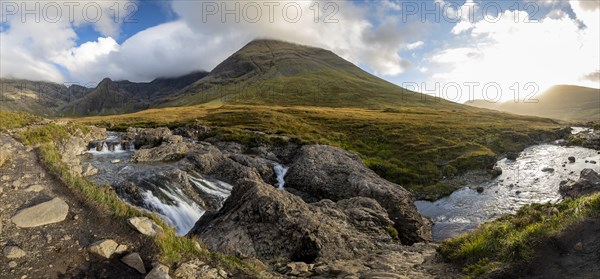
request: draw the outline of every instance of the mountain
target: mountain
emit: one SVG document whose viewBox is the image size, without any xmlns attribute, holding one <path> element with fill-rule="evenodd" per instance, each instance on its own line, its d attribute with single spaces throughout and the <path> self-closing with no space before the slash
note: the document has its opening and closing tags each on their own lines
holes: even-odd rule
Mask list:
<svg viewBox="0 0 600 279">
<path fill-rule="evenodd" d="M 600 89 L 568 85 L 559 85 L 550 88 L 538 97 L 537 102 L 519 103 L 512 102 L 494 103 L 483 100 L 476 100 L 465 104 L 480 108 L 491 109 L 525 115 L 530 115 L 572 121 L 600 121 Z"/>
<path fill-rule="evenodd" d="M 12 111 L 21 111 L 46 116 L 54 115 L 60 112 L 63 106 L 73 101 L 81 98 L 92 90 L 83 86 L 73 85 L 69 87 L 60 84 L 49 82 L 33 81 L 18 79 L 0 79 L 0 109 Z"/>
<path fill-rule="evenodd" d="M 395 107 L 406 105 L 411 106 L 446 107 L 462 108 L 463 106 L 443 100 L 436 99 L 422 94 L 409 91 L 370 74 L 328 50 L 285 42 L 272 40 L 254 40 L 229 57 L 215 68 L 209 75 L 187 87 L 180 92 L 169 97 L 162 106 L 178 106 L 205 103 L 247 104 L 301 106 L 356 107 L 370 108 Z"/>
<path fill-rule="evenodd" d="M 83 97 L 75 100 L 61 108 L 60 115 L 101 115 L 118 114 L 138 111 L 152 107 L 161 99 L 182 89 L 205 76 L 209 73 L 203 72 L 195 72 L 184 76 L 173 78 L 160 78 L 148 83 L 138 83 L 127 81 L 113 81 L 108 78 L 104 79 L 97 87 Z"/>
</svg>

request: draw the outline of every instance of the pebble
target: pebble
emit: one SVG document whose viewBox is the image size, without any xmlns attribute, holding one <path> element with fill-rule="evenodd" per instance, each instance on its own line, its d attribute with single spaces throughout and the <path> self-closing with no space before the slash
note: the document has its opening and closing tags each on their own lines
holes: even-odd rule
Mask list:
<svg viewBox="0 0 600 279">
<path fill-rule="evenodd" d="M 15 268 L 17 267 L 17 263 L 14 261 L 12 261 L 8 263 L 9 268 Z"/>
</svg>

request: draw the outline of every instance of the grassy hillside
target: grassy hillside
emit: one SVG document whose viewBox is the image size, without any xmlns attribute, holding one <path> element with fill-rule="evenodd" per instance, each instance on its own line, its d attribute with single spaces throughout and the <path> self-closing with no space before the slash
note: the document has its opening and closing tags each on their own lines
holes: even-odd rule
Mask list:
<svg viewBox="0 0 600 279">
<path fill-rule="evenodd" d="M 519 150 L 540 140 L 552 138 L 559 126 L 553 120 L 505 114 L 482 110 L 463 111 L 441 110 L 418 107 L 399 109 L 374 110 L 353 108 L 279 107 L 232 105 L 201 105 L 197 106 L 155 109 L 124 115 L 74 119 L 78 122 L 122 129 L 131 126 L 179 126 L 194 122 L 217 127 L 217 133 L 229 139 L 252 144 L 268 141 L 268 137 L 258 135 L 252 131 L 291 136 L 299 141 L 320 143 L 332 145 L 356 152 L 361 155 L 367 165 L 383 177 L 406 187 L 422 198 L 435 198 L 455 190 L 452 186 L 438 183 L 442 177 L 455 175 L 466 170 L 487 168 L 495 162 L 495 155 Z"/>
<path fill-rule="evenodd" d="M 0 131 L 8 129 L 19 128 L 38 120 L 39 118 L 30 114 L 21 112 L 15 112 L 0 110 Z"/>
<path fill-rule="evenodd" d="M 328 50 L 273 40 L 255 40 L 245 46 L 220 64 L 207 76 L 165 100 L 164 106 L 181 106 L 204 103 L 268 105 L 301 106 L 377 108 L 411 106 L 425 106 L 435 108 L 443 108 L 460 109 L 464 106 L 406 90 L 370 74 Z"/>
<path fill-rule="evenodd" d="M 600 121 L 600 89 L 566 85 L 559 85 L 551 88 L 538 96 L 535 96 L 538 102 L 532 103 L 515 103 L 510 101 L 501 103 L 491 103 L 484 100 L 477 100 L 465 104 L 477 107 L 492 109 L 525 115 L 532 115 L 570 121 Z"/>
<path fill-rule="evenodd" d="M 594 218 L 600 216 L 600 193 L 574 200 L 568 200 L 555 205 L 549 204 L 543 205 L 535 204 L 524 207 L 516 214 L 503 217 L 495 221 L 484 224 L 474 231 L 446 241 L 440 246 L 439 251 L 447 260 L 463 267 L 463 272 L 467 274 L 467 278 L 487 278 L 484 276 L 513 266 L 518 268 L 532 259 L 535 255 L 535 249 L 547 242 L 550 238 L 584 220 L 588 218 Z"/>
</svg>

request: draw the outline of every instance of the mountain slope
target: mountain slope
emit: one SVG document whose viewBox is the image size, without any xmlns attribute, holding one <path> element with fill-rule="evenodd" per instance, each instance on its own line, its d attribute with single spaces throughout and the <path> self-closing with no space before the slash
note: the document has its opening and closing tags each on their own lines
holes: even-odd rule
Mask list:
<svg viewBox="0 0 600 279">
<path fill-rule="evenodd" d="M 44 82 L 14 79 L 0 79 L 0 109 L 12 111 L 21 111 L 45 116 L 54 115 L 58 113 L 65 104 L 81 98 L 92 90 L 91 89 L 76 85 L 68 87 L 64 85 L 48 82 Z"/>
<path fill-rule="evenodd" d="M 175 78 L 160 78 L 148 83 L 136 83 L 128 81 L 113 81 L 107 78 L 102 81 L 97 87 L 84 97 L 76 100 L 66 105 L 61 110 L 60 115 L 102 115 L 126 113 L 138 111 L 152 107 L 158 100 L 182 89 L 208 74 L 205 72 L 196 72 L 187 75 Z"/>
<path fill-rule="evenodd" d="M 212 102 L 213 103 L 310 106 L 380 108 L 390 106 L 418 106 L 463 108 L 464 106 L 409 91 L 370 74 L 328 50 L 273 40 L 254 40 L 222 62 L 206 77 L 187 87 L 177 94 L 168 98 L 162 106 L 177 106 Z"/>
<path fill-rule="evenodd" d="M 492 109 L 525 115 L 533 115 L 543 117 L 574 121 L 600 121 L 600 89 L 568 85 L 559 85 L 551 88 L 539 96 L 537 103 L 517 103 L 511 102 L 497 103 L 493 103 L 482 100 L 476 100 L 473 102 L 468 102 L 465 104 L 481 108 Z"/>
</svg>

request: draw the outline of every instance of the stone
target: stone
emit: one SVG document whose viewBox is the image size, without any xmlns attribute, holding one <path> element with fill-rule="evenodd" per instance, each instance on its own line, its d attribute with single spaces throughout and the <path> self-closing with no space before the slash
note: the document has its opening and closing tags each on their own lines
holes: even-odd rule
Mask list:
<svg viewBox="0 0 600 279">
<path fill-rule="evenodd" d="M 157 264 L 145 277 L 145 279 L 172 279 L 169 275 L 169 268 L 161 264 Z"/>
<path fill-rule="evenodd" d="M 510 152 L 508 154 L 507 152 L 506 158 L 509 160 L 515 161 L 518 157 L 519 155 L 518 153 Z"/>
<path fill-rule="evenodd" d="M 304 145 L 297 152 L 293 162 L 289 167 L 285 180 L 286 189 L 292 188 L 298 191 L 298 195 L 302 197 L 305 202 L 312 202 L 327 199 L 335 202 L 355 197 L 365 197 L 374 199 L 385 209 L 399 234 L 399 238 L 403 243 L 408 244 L 431 240 L 431 226 L 429 220 L 419 214 L 414 203 L 414 196 L 408 191 L 399 185 L 390 182 L 380 177 L 366 166 L 358 155 L 339 148 L 323 145 Z"/>
<path fill-rule="evenodd" d="M 546 167 L 547 168 L 543 168 L 542 171 L 543 172 L 554 172 L 555 170 L 554 168 Z"/>
<path fill-rule="evenodd" d="M 476 189 L 477 192 L 479 193 L 483 193 L 484 192 L 484 188 L 482 186 L 478 186 Z"/>
<path fill-rule="evenodd" d="M 158 225 L 153 221 L 147 217 L 134 217 L 129 219 L 128 218 L 128 223 L 140 233 L 149 236 L 156 236 L 164 233 L 164 230 Z"/>
<path fill-rule="evenodd" d="M 8 267 L 12 269 L 17 267 L 17 263 L 15 261 L 11 261 L 8 263 Z"/>
<path fill-rule="evenodd" d="M 286 266 L 286 270 L 285 274 L 294 276 L 298 276 L 309 272 L 309 265 L 303 262 L 291 262 L 293 263 L 288 263 Z"/>
<path fill-rule="evenodd" d="M 500 176 L 503 172 L 502 168 L 498 167 L 494 167 L 490 172 L 490 174 L 492 175 L 492 179 L 493 178 Z"/>
<path fill-rule="evenodd" d="M 98 174 L 99 170 L 89 163 L 85 163 L 82 168 L 82 172 L 81 175 L 84 176 L 92 176 Z"/>
<path fill-rule="evenodd" d="M 64 221 L 68 213 L 69 207 L 66 202 L 59 198 L 55 198 L 51 200 L 20 211 L 10 219 L 17 227 L 24 228 L 36 227 L 59 222 Z"/>
<path fill-rule="evenodd" d="M 45 188 L 41 185 L 37 184 L 29 186 L 24 190 L 27 192 L 40 192 Z"/>
<path fill-rule="evenodd" d="M 26 256 L 26 252 L 16 246 L 6 246 L 3 250 L 4 256 L 9 259 L 15 259 L 20 258 Z"/>
<path fill-rule="evenodd" d="M 593 160 L 590 160 L 589 163 L 593 164 L 597 164 L 597 162 Z"/>
<path fill-rule="evenodd" d="M 117 159 L 115 159 L 110 162 L 113 164 L 117 164 L 121 162 L 121 160 Z"/>
<path fill-rule="evenodd" d="M 140 253 L 131 253 L 121 258 L 121 261 L 127 265 L 128 266 L 136 270 L 140 273 L 142 274 L 146 274 L 146 270 L 144 264 L 144 263 L 139 254 Z"/>
<path fill-rule="evenodd" d="M 568 157 L 569 162 L 571 163 L 575 163 L 576 159 L 574 156 L 569 156 L 571 157 Z"/>
<path fill-rule="evenodd" d="M 575 181 L 561 181 L 559 188 L 559 192 L 564 196 L 576 198 L 589 194 L 600 191 L 600 175 L 595 171 L 591 169 L 585 169 L 581 171 L 579 180 Z"/>
<path fill-rule="evenodd" d="M 359 253 L 366 253 L 381 246 L 393 244 L 393 239 L 388 230 L 392 223 L 385 210 L 375 199 L 358 197 L 337 201 L 325 200 L 315 203 L 307 204 L 299 197 L 260 181 L 245 180 L 236 185 L 231 195 L 216 216 L 209 214 L 203 215 L 189 235 L 198 235 L 205 243 L 209 249 L 244 258 L 255 258 L 268 262 L 274 260 L 286 259 L 293 262 L 311 262 L 317 259 L 339 259 L 355 257 Z"/>
<path fill-rule="evenodd" d="M 92 253 L 107 259 L 111 258 L 113 254 L 117 253 L 119 247 L 121 247 L 121 251 L 119 252 L 124 252 L 126 249 L 126 245 L 123 250 L 123 246 L 125 245 L 119 245 L 118 243 L 111 239 L 107 239 L 105 240 L 101 240 L 94 243 L 88 248 L 88 251 Z"/>
<path fill-rule="evenodd" d="M 578 252 L 582 252 L 583 250 L 583 245 L 581 241 L 579 242 L 577 242 L 574 247 L 574 250 Z"/>
</svg>

